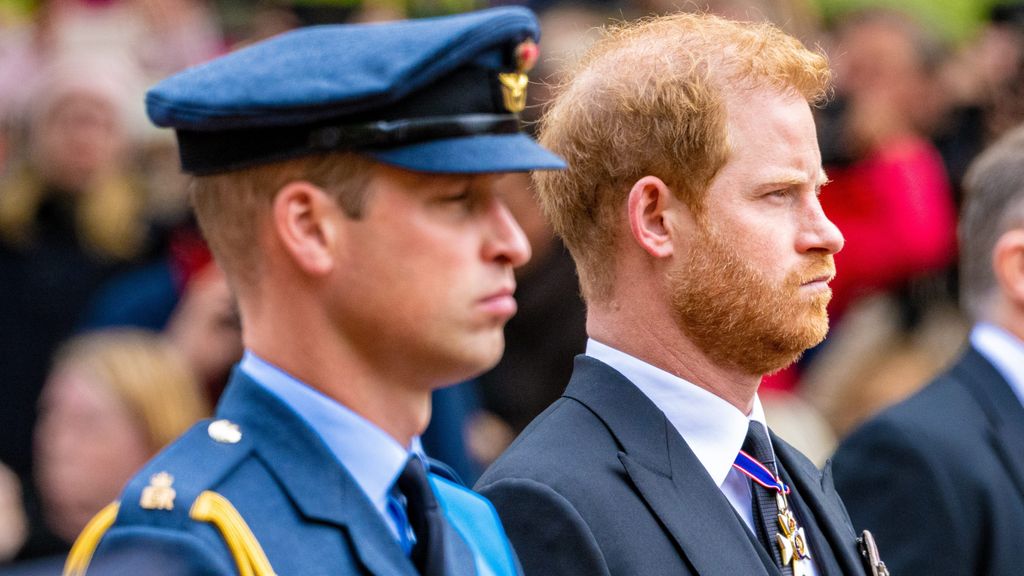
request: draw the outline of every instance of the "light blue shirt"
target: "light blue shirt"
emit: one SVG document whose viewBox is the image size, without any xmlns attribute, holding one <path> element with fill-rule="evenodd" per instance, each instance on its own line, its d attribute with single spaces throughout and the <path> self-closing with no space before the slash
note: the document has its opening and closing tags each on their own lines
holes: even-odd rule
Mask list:
<svg viewBox="0 0 1024 576">
<path fill-rule="evenodd" d="M 757 534 L 754 524 L 750 483 L 747 477 L 732 466 L 745 440 L 751 419 L 767 427 L 764 411 L 759 398 L 755 393 L 752 411 L 748 416 L 725 400 L 705 389 L 626 353 L 589 338 L 585 354 L 607 364 L 621 373 L 635 385 L 658 407 L 681 436 L 752 533 Z M 816 566 L 811 562 L 811 576 L 818 576 Z"/>
<path fill-rule="evenodd" d="M 1020 401 L 1024 404 L 1024 342 L 1012 334 L 1001 328 L 989 323 L 978 323 L 973 328 L 970 335 L 971 344 L 988 360 L 992 363 L 997 370 L 1006 380 Z"/>
<path fill-rule="evenodd" d="M 300 416 L 320 437 L 338 461 L 343 465 L 385 520 L 397 540 L 401 541 L 397 524 L 392 515 L 387 512 L 388 498 L 393 485 L 411 455 L 423 456 L 419 437 L 413 439 L 411 450 L 407 450 L 380 428 L 358 414 L 298 380 L 281 369 L 262 359 L 250 350 L 246 350 L 239 367 L 247 375 L 279 398 Z"/>
</svg>

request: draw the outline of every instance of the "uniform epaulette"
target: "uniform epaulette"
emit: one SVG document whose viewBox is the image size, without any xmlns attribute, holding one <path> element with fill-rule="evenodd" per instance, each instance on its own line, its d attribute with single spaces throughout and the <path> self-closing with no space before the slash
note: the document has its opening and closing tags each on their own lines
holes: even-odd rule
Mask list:
<svg viewBox="0 0 1024 576">
<path fill-rule="evenodd" d="M 146 465 L 132 480 L 122 493 L 120 510 L 115 525 L 150 526 L 164 528 L 184 528 L 191 520 L 189 515 L 191 507 L 201 493 L 214 487 L 243 461 L 252 449 L 251 443 L 239 427 L 227 420 L 205 420 L 198 423 Z"/>
<path fill-rule="evenodd" d="M 79 537 L 69 554 L 65 570 L 67 576 L 84 575 L 93 554 L 107 530 L 123 526 L 144 526 L 175 530 L 188 530 L 190 522 L 208 522 L 219 530 L 234 558 L 241 574 L 272 574 L 269 563 L 260 546 L 242 518 L 227 499 L 214 490 L 221 480 L 239 465 L 251 451 L 252 446 L 238 426 L 227 420 L 205 420 L 197 424 L 157 456 L 131 480 L 123 492 L 120 502 L 111 504 L 93 519 Z"/>
</svg>

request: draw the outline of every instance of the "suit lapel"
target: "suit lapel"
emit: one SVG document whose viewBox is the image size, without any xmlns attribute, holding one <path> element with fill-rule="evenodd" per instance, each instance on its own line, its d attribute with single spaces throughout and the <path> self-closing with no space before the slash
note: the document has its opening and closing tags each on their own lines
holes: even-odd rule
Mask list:
<svg viewBox="0 0 1024 576">
<path fill-rule="evenodd" d="M 256 450 L 305 518 L 342 527 L 351 541 L 354 552 L 370 572 L 378 576 L 391 575 L 417 576 L 416 570 L 399 546 L 379 513 L 342 465 L 337 462 L 317 434 L 277 397 L 236 369 L 229 386 L 218 407 L 218 416 L 234 420 L 253 440 Z"/>
<path fill-rule="evenodd" d="M 1002 421 L 993 433 L 993 440 L 1000 457 L 1004 462 L 1020 493 L 1024 498 L 1024 415 L 1019 419 Z"/>
<path fill-rule="evenodd" d="M 964 383 L 969 393 L 973 395 L 987 415 L 991 425 L 991 443 L 1004 464 L 1021 494 L 1024 498 L 1024 408 L 1006 380 L 993 365 L 971 346 L 950 373 Z"/>
<path fill-rule="evenodd" d="M 794 487 L 816 526 L 820 542 L 817 546 L 826 545 L 828 551 L 818 550 L 818 567 L 824 575 L 832 576 L 837 564 L 841 575 L 864 574 L 864 568 L 857 549 L 857 540 L 842 503 L 832 484 L 830 462 L 823 474 L 809 460 L 772 432 L 771 437 L 773 447 L 781 466 L 780 472 L 784 482 Z M 823 556 L 830 553 L 835 562 Z M 815 556 L 815 548 L 810 553 Z"/>
<path fill-rule="evenodd" d="M 746 528 L 699 461 L 661 411 L 626 378 L 610 367 L 592 358 L 579 356 L 576 360 L 573 376 L 564 394 L 588 407 L 603 421 L 622 447 L 618 457 L 638 492 L 681 548 L 685 557 L 699 574 L 738 574 L 751 575 L 768 574 L 748 535 Z"/>
</svg>

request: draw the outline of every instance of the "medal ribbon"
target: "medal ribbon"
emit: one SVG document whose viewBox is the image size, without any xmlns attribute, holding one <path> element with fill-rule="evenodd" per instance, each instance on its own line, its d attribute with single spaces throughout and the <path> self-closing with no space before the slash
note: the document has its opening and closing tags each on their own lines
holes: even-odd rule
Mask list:
<svg viewBox="0 0 1024 576">
<path fill-rule="evenodd" d="M 747 476 L 753 481 L 765 488 L 773 490 L 783 494 L 790 494 L 790 489 L 766 467 L 760 462 L 744 451 L 740 450 L 732 466 Z"/>
</svg>

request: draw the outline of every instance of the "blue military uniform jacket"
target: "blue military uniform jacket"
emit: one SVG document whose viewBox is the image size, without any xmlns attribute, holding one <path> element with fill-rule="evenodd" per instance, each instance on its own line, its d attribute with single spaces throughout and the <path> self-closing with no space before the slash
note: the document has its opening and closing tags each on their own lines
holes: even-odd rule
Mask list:
<svg viewBox="0 0 1024 576">
<path fill-rule="evenodd" d="M 124 573 L 119 566 L 140 564 L 160 566 L 158 574 L 190 575 L 269 574 L 309 576 L 359 574 L 416 576 L 417 572 L 374 506 L 313 430 L 273 394 L 237 369 L 212 421 L 202 421 L 150 462 L 127 486 L 119 503 L 109 507 L 88 526 L 69 556 L 66 574 L 90 574 Z M 518 565 L 489 501 L 431 470 L 431 483 L 446 516 L 446 573 L 451 576 L 501 576 L 519 574 Z"/>
</svg>

